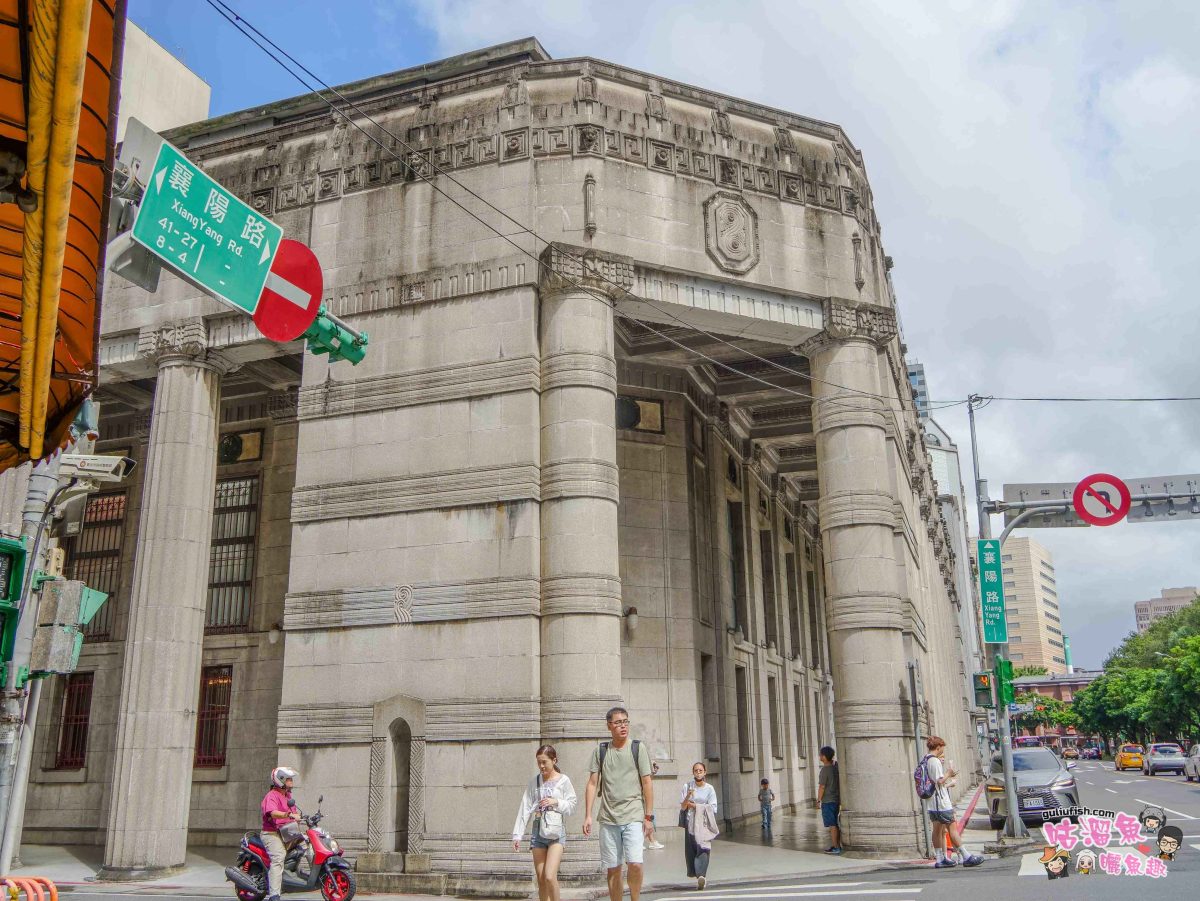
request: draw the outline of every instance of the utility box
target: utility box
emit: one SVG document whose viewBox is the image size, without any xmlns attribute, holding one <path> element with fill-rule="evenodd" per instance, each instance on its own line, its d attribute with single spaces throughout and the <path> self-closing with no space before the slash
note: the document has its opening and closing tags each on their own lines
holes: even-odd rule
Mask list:
<svg viewBox="0 0 1200 901">
<path fill-rule="evenodd" d="M 73 673 L 77 666 L 83 640 L 82 628 L 88 624 L 109 596 L 103 593 L 89 588 L 79 580 L 51 579 L 44 582 L 41 589 L 41 600 L 38 612 L 38 623 L 34 636 L 30 668 L 31 676 Z"/>
</svg>

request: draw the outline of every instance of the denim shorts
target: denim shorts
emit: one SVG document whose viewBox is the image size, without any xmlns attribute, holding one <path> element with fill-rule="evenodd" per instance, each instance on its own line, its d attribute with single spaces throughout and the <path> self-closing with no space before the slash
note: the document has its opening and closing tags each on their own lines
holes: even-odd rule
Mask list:
<svg viewBox="0 0 1200 901">
<path fill-rule="evenodd" d="M 827 828 L 838 826 L 838 816 L 840 808 L 840 803 L 836 801 L 832 802 L 822 802 L 821 807 L 821 811 L 823 826 Z"/>
<path fill-rule="evenodd" d="M 600 852 L 602 867 L 607 870 L 620 867 L 622 863 L 639 865 L 643 863 L 644 829 L 642 821 L 620 825 L 600 824 Z"/>
<path fill-rule="evenodd" d="M 927 812 L 932 823 L 940 823 L 950 825 L 955 822 L 955 810 L 930 810 Z"/>
<path fill-rule="evenodd" d="M 530 845 L 531 849 L 538 848 L 545 849 L 556 843 L 565 844 L 565 828 L 563 838 L 549 839 L 542 836 L 540 827 L 541 821 L 540 817 L 534 820 L 533 828 Z"/>
</svg>

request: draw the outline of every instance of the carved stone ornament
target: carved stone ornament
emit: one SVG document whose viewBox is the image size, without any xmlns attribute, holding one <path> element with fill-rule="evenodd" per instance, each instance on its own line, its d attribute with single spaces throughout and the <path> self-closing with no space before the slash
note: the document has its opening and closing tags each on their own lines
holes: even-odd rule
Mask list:
<svg viewBox="0 0 1200 901">
<path fill-rule="evenodd" d="M 634 283 L 633 262 L 630 258 L 601 252 L 586 248 L 552 242 L 541 254 L 541 282 L 539 288 L 544 293 L 585 290 L 605 293 L 614 300 L 627 295 Z"/>
<path fill-rule="evenodd" d="M 706 201 L 704 207 L 706 234 L 706 250 L 717 265 L 726 271 L 738 274 L 746 274 L 758 264 L 760 256 L 756 213 L 746 200 L 739 195 L 722 191 L 715 194 Z"/>
<path fill-rule="evenodd" d="M 138 344 L 138 352 L 141 356 L 155 360 L 170 357 L 184 356 L 198 358 L 203 356 L 208 347 L 207 328 L 201 318 L 190 318 L 151 329 L 144 329 L 139 333 Z"/>
<path fill-rule="evenodd" d="M 836 338 L 866 338 L 882 346 L 896 337 L 898 333 L 895 313 L 892 309 L 872 304 L 862 303 L 831 297 L 824 300 L 824 315 L 826 331 Z"/>
</svg>

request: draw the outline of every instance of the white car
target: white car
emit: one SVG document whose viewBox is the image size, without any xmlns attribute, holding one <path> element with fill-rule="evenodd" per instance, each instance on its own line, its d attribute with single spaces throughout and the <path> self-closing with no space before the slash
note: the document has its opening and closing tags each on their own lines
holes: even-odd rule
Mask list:
<svg viewBox="0 0 1200 901">
<path fill-rule="evenodd" d="M 1172 743 L 1153 743 L 1143 758 L 1142 770 L 1144 775 L 1154 776 L 1163 771 L 1170 771 L 1180 774 L 1184 774 L 1184 757 L 1182 749 L 1179 745 Z"/>
<path fill-rule="evenodd" d="M 1200 782 L 1200 744 L 1196 744 L 1192 746 L 1184 760 L 1183 767 L 1183 774 L 1187 782 L 1195 781 Z"/>
</svg>

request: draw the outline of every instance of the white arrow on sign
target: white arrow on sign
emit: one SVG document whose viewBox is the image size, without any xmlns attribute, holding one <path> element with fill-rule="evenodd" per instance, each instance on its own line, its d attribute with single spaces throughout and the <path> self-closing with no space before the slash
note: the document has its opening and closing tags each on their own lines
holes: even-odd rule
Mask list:
<svg viewBox="0 0 1200 901">
<path fill-rule="evenodd" d="M 166 173 L 166 166 L 163 169 L 159 171 L 155 177 L 156 182 L 156 186 L 159 192 L 161 192 L 163 183 Z"/>
<path fill-rule="evenodd" d="M 270 256 L 270 250 L 269 241 L 264 241 L 262 254 L 260 258 L 260 265 L 266 261 Z"/>
</svg>

